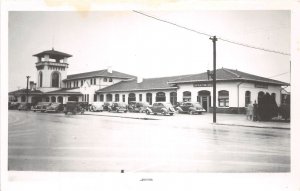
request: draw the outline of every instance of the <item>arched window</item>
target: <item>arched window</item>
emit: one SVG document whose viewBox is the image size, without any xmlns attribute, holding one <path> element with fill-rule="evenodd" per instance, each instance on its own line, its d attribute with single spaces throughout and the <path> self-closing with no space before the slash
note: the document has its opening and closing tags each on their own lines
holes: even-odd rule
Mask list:
<svg viewBox="0 0 300 191">
<path fill-rule="evenodd" d="M 171 92 L 170 95 L 170 102 L 173 106 L 174 105 L 177 103 L 177 92 Z"/>
<path fill-rule="evenodd" d="M 43 80 L 43 75 L 41 71 L 39 73 L 39 82 L 38 80 L 39 84 L 39 87 L 42 87 L 43 83 L 42 84 Z"/>
<path fill-rule="evenodd" d="M 21 97 L 21 102 L 26 102 L 26 97 L 27 96 L 23 95 Z"/>
<path fill-rule="evenodd" d="M 250 91 L 246 91 L 245 94 L 245 107 L 249 106 L 247 105 L 250 104 L 251 100 L 251 92 Z"/>
<path fill-rule="evenodd" d="M 97 94 L 94 94 L 94 102 L 98 101 L 97 100 Z"/>
<path fill-rule="evenodd" d="M 164 92 L 159 92 L 157 93 L 156 94 L 156 102 L 165 102 L 166 101 L 166 97 Z"/>
<path fill-rule="evenodd" d="M 119 94 L 115 94 L 115 102 L 119 102 Z"/>
<path fill-rule="evenodd" d="M 229 92 L 230 91 L 222 90 L 218 92 L 218 97 L 219 107 L 229 107 Z"/>
<path fill-rule="evenodd" d="M 191 92 L 190 91 L 186 91 L 184 92 L 183 93 L 183 102 L 187 102 L 191 101 Z"/>
<path fill-rule="evenodd" d="M 56 97 L 52 96 L 51 98 L 51 102 L 56 102 Z"/>
<path fill-rule="evenodd" d="M 59 87 L 59 84 L 60 76 L 59 72 L 53 72 L 51 76 L 51 81 L 52 87 Z M 75 82 L 74 85 L 75 87 Z"/>
<path fill-rule="evenodd" d="M 134 93 L 130 93 L 128 97 L 128 103 L 134 101 L 136 101 L 136 95 Z"/>
<path fill-rule="evenodd" d="M 147 93 L 146 96 L 146 100 L 151 106 L 152 104 L 152 93 Z"/>
<path fill-rule="evenodd" d="M 106 101 L 108 102 L 112 102 L 112 94 L 107 94 L 106 97 Z"/>
<path fill-rule="evenodd" d="M 103 102 L 104 100 L 104 95 L 102 94 L 100 94 L 100 102 Z"/>
<path fill-rule="evenodd" d="M 63 97 L 59 96 L 58 98 L 58 102 L 61 103 L 63 103 Z"/>
<path fill-rule="evenodd" d="M 50 98 L 49 100 L 49 97 L 46 97 L 46 102 L 49 102 Z"/>
</svg>

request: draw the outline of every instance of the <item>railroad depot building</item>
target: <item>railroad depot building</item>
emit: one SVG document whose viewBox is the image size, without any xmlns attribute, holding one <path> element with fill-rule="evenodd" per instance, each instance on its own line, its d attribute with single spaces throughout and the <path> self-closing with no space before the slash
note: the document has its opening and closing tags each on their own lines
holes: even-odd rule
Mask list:
<svg viewBox="0 0 300 191">
<path fill-rule="evenodd" d="M 195 74 L 177 76 L 141 79 L 135 76 L 115 71 L 110 68 L 103 70 L 67 75 L 67 71 L 69 66 L 68 59 L 71 55 L 51 49 L 34 55 L 37 59 L 36 65 L 37 79 L 36 83 L 30 82 L 28 94 L 28 99 L 26 88 L 11 92 L 9 92 L 9 99 L 19 102 L 27 102 L 35 104 L 40 101 L 49 102 L 59 102 L 64 104 L 68 101 L 103 102 L 122 102 L 139 101 L 151 103 L 155 102 L 169 102 L 173 104 L 188 101 L 201 103 L 204 108 L 209 112 L 211 111 L 213 95 L 212 79 L 208 77 L 207 72 Z M 221 68 L 216 70 L 217 104 L 217 112 L 235 113 L 242 112 L 247 104 L 256 101 L 267 92 L 275 98 L 277 105 L 281 104 L 281 92 L 283 86 L 288 86 L 288 83 L 283 82 L 266 78 L 235 70 L 225 68 Z"/>
</svg>

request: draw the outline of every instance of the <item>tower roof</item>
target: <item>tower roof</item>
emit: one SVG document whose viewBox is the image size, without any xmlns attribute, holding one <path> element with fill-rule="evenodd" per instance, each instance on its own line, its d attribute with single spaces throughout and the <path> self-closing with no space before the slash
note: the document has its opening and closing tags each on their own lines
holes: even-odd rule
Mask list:
<svg viewBox="0 0 300 191">
<path fill-rule="evenodd" d="M 39 57 L 43 57 L 45 55 L 50 55 L 48 56 L 52 59 L 62 59 L 68 57 L 66 58 L 71 57 L 72 57 L 72 55 L 65 53 L 57 51 L 52 48 L 52 50 L 47 50 L 34 55 L 32 56 Z"/>
</svg>

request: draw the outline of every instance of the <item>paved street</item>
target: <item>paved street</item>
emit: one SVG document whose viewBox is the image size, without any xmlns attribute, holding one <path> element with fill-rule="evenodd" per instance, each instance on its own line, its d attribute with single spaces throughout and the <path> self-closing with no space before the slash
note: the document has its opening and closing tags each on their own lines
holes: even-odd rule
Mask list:
<svg viewBox="0 0 300 191">
<path fill-rule="evenodd" d="M 121 118 L 116 116 L 82 115 L 75 115 L 53 114 L 16 111 L 9 111 L 8 160 L 9 170 L 44 171 L 84 171 L 119 172 L 123 170 L 127 172 L 290 172 L 290 129 L 259 128 L 242 126 L 222 125 L 211 125 L 210 114 L 198 115 L 190 115 L 180 114 L 173 116 L 148 116 L 156 120 L 149 120 L 137 119 L 147 116 L 143 114 L 122 114 L 132 118 Z"/>
</svg>

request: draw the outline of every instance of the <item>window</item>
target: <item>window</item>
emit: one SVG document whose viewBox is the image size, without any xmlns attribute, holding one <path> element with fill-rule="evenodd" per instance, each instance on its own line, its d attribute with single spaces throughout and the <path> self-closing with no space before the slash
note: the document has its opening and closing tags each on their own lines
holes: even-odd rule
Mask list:
<svg viewBox="0 0 300 191">
<path fill-rule="evenodd" d="M 52 96 L 51 98 L 51 102 L 56 102 L 56 97 Z"/>
<path fill-rule="evenodd" d="M 251 92 L 250 91 L 246 91 L 245 94 L 245 107 L 246 107 L 250 104 L 251 100 Z"/>
<path fill-rule="evenodd" d="M 103 102 L 104 100 L 104 95 L 102 94 L 100 94 L 100 102 Z"/>
<path fill-rule="evenodd" d="M 83 86 L 83 80 L 81 80 L 81 86 Z"/>
<path fill-rule="evenodd" d="M 96 85 L 96 78 L 94 78 L 94 85 Z"/>
<path fill-rule="evenodd" d="M 164 92 L 159 92 L 157 93 L 156 94 L 156 102 L 165 102 L 166 101 L 166 97 Z"/>
<path fill-rule="evenodd" d="M 43 77 L 43 75 L 41 71 L 39 73 L 39 87 L 42 87 Z"/>
<path fill-rule="evenodd" d="M 112 100 L 112 94 L 107 94 L 106 96 L 106 100 L 107 102 L 111 102 Z"/>
<path fill-rule="evenodd" d="M 46 100 L 44 101 L 49 102 L 50 98 L 49 100 L 49 97 L 46 97 Z"/>
<path fill-rule="evenodd" d="M 59 87 L 59 72 L 53 72 L 52 74 L 52 78 L 51 83 L 52 81 L 52 87 Z"/>
<path fill-rule="evenodd" d="M 190 91 L 186 91 L 184 92 L 183 93 L 183 102 L 186 102 L 191 101 L 191 92 Z"/>
<path fill-rule="evenodd" d="M 77 80 L 76 82 L 76 87 L 80 87 L 77 85 L 79 84 Z"/>
<path fill-rule="evenodd" d="M 94 94 L 94 102 L 98 101 L 97 100 L 97 94 Z"/>
<path fill-rule="evenodd" d="M 130 93 L 128 97 L 128 103 L 134 101 L 136 101 L 136 97 L 134 93 Z"/>
<path fill-rule="evenodd" d="M 276 94 L 274 93 L 272 93 L 271 96 L 274 101 L 276 100 Z"/>
<path fill-rule="evenodd" d="M 93 83 L 93 79 L 90 79 L 90 85 L 94 84 Z"/>
<path fill-rule="evenodd" d="M 119 94 L 115 94 L 115 102 L 119 102 Z"/>
<path fill-rule="evenodd" d="M 125 95 L 122 95 L 122 101 L 125 102 Z"/>
<path fill-rule="evenodd" d="M 139 100 L 141 103 L 142 99 L 142 94 L 139 94 Z"/>
<path fill-rule="evenodd" d="M 107 78 L 104 78 L 103 81 L 106 82 L 107 82 Z"/>
<path fill-rule="evenodd" d="M 87 94 L 87 102 L 89 102 L 89 94 Z"/>
<path fill-rule="evenodd" d="M 21 97 L 21 102 L 26 102 L 26 97 L 27 96 L 23 95 Z"/>
<path fill-rule="evenodd" d="M 109 82 L 112 82 L 113 81 L 112 78 L 109 78 Z"/>
<path fill-rule="evenodd" d="M 229 92 L 230 91 L 222 90 L 218 92 L 218 95 L 219 107 L 229 107 Z"/>
</svg>

